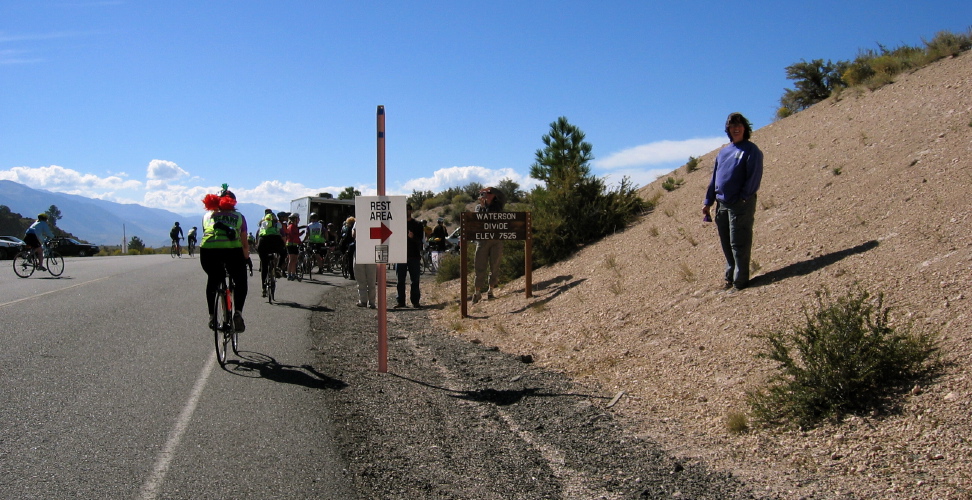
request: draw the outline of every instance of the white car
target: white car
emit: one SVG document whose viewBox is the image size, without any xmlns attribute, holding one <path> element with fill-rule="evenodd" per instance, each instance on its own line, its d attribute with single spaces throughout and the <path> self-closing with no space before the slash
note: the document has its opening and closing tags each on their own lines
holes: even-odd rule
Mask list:
<svg viewBox="0 0 972 500">
<path fill-rule="evenodd" d="M 19 238 L 12 236 L 0 236 L 0 259 L 9 258 L 13 258 L 18 253 L 22 246 L 26 245 L 24 241 Z"/>
</svg>

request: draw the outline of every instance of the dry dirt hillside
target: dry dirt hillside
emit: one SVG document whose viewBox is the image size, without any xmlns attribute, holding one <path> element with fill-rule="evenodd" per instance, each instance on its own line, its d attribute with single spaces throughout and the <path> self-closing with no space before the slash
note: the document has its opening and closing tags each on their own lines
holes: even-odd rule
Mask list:
<svg viewBox="0 0 972 500">
<path fill-rule="evenodd" d="M 733 472 L 759 489 L 786 498 L 972 498 L 972 330 L 969 326 L 972 258 L 969 191 L 972 186 L 972 52 L 954 58 L 940 61 L 873 92 L 853 90 L 754 132 L 753 140 L 765 154 L 765 172 L 758 200 L 753 259 L 758 268 L 751 287 L 733 296 L 722 291 L 722 257 L 714 224 L 702 222 L 700 210 L 715 152 L 705 155 L 697 172 L 675 171 L 685 184 L 673 192 L 663 192 L 656 210 L 629 229 L 582 250 L 573 259 L 533 272 L 534 298 L 525 298 L 523 280 L 506 285 L 496 299 L 470 307 L 470 318 L 459 319 L 457 282 L 424 285 L 431 303 L 448 304 L 432 313 L 443 327 L 466 339 L 478 340 L 515 354 L 531 354 L 539 365 L 564 372 L 611 395 L 625 391 L 613 410 L 641 435 L 654 439 L 675 454 Z M 801 306 L 813 304 L 814 293 L 825 287 L 841 296 L 857 283 L 872 293 L 883 292 L 899 318 L 941 332 L 945 353 L 954 363 L 934 384 L 913 389 L 899 415 L 850 419 L 838 426 L 827 426 L 806 432 L 758 430 L 736 435 L 727 431 L 726 418 L 732 412 L 746 412 L 744 391 L 764 382 L 773 366 L 752 356 L 761 346 L 751 335 L 803 320 Z M 660 180 L 642 189 L 646 198 L 661 190 Z M 754 115 L 760 110 L 738 110 L 728 101 L 725 110 Z M 713 134 L 721 131 L 722 123 L 712 123 Z"/>
</svg>

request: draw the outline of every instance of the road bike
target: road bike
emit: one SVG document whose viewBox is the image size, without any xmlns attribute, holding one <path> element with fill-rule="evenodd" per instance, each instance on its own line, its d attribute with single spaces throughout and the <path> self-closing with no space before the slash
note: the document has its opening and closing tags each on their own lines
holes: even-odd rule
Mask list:
<svg viewBox="0 0 972 500">
<path fill-rule="evenodd" d="M 189 257 L 193 257 L 194 255 L 196 243 L 197 242 L 193 239 L 189 239 L 187 245 L 187 249 Z"/>
<path fill-rule="evenodd" d="M 33 249 L 25 248 L 16 255 L 13 261 L 13 268 L 16 275 L 22 278 L 26 278 L 32 275 L 36 269 L 43 269 L 43 263 L 36 262 L 36 255 Z M 64 259 L 58 252 L 51 250 L 45 245 L 44 253 L 47 266 L 46 269 L 52 276 L 57 277 L 63 273 L 64 269 Z"/>
<path fill-rule="evenodd" d="M 353 272 L 353 265 L 354 255 L 350 248 L 342 253 L 341 261 L 341 265 L 342 275 L 345 279 L 349 279 Z"/>
<path fill-rule="evenodd" d="M 234 311 L 233 303 L 234 299 L 234 283 L 224 266 L 224 276 L 217 289 L 214 306 L 214 317 L 211 321 L 211 325 L 214 335 L 217 359 L 221 366 L 225 367 L 226 361 L 227 348 L 231 346 L 233 352 L 239 357 L 238 344 L 238 336 L 233 319 Z"/>
<path fill-rule="evenodd" d="M 307 270 L 306 267 L 308 259 L 308 250 L 305 245 L 301 244 L 298 251 L 297 258 L 297 264 L 295 270 L 295 278 L 298 282 L 302 281 Z"/>
<path fill-rule="evenodd" d="M 261 276 L 267 276 L 262 284 L 262 286 L 268 299 L 268 303 L 272 304 L 275 297 L 277 262 L 277 254 L 269 254 L 272 256 L 265 262 L 261 260 Z"/>
<path fill-rule="evenodd" d="M 181 246 L 177 244 L 179 240 L 173 239 L 173 243 L 171 244 L 170 255 L 173 259 L 177 257 L 181 258 Z M 178 239 L 181 240 L 181 238 Z"/>
<path fill-rule="evenodd" d="M 437 269 L 436 263 L 433 259 L 432 255 L 432 251 L 426 246 L 422 253 L 421 259 L 420 274 L 423 274 L 427 271 L 431 273 L 435 273 Z"/>
</svg>

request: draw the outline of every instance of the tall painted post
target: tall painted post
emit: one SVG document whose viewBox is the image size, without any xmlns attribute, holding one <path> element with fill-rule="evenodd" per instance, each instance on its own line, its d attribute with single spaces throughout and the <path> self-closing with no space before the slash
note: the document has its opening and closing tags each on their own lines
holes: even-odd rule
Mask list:
<svg viewBox="0 0 972 500">
<path fill-rule="evenodd" d="M 377 266 L 378 333 L 378 372 L 387 373 L 387 301 L 386 296 L 387 274 L 387 265 L 380 262 Z M 385 196 L 385 114 L 383 105 L 378 105 L 377 110 L 377 186 L 378 196 Z"/>
</svg>

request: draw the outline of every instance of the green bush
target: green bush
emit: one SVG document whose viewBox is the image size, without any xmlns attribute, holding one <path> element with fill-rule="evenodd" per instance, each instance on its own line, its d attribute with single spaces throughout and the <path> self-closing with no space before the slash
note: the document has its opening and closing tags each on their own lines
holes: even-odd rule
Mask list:
<svg viewBox="0 0 972 500">
<path fill-rule="evenodd" d="M 890 321 L 890 309 L 883 306 L 883 293 L 873 297 L 864 290 L 832 300 L 827 292 L 817 292 L 817 307 L 814 312 L 804 307 L 805 325 L 762 335 L 768 347 L 756 356 L 776 361 L 779 371 L 765 387 L 749 393 L 748 400 L 756 420 L 769 425 L 795 425 L 805 428 L 812 427 L 827 419 L 838 420 L 848 414 L 863 414 L 888 407 L 915 382 L 935 375 L 941 366 L 939 358 L 940 350 L 937 335 L 914 329 L 912 325 L 896 326 Z"/>
<path fill-rule="evenodd" d="M 690 156 L 685 166 L 686 172 L 689 173 L 693 172 L 699 168 L 700 158 Z"/>
<path fill-rule="evenodd" d="M 684 183 L 684 179 L 677 179 L 673 177 L 668 177 L 662 184 L 663 189 L 667 191 L 673 191 L 679 187 Z"/>
</svg>

